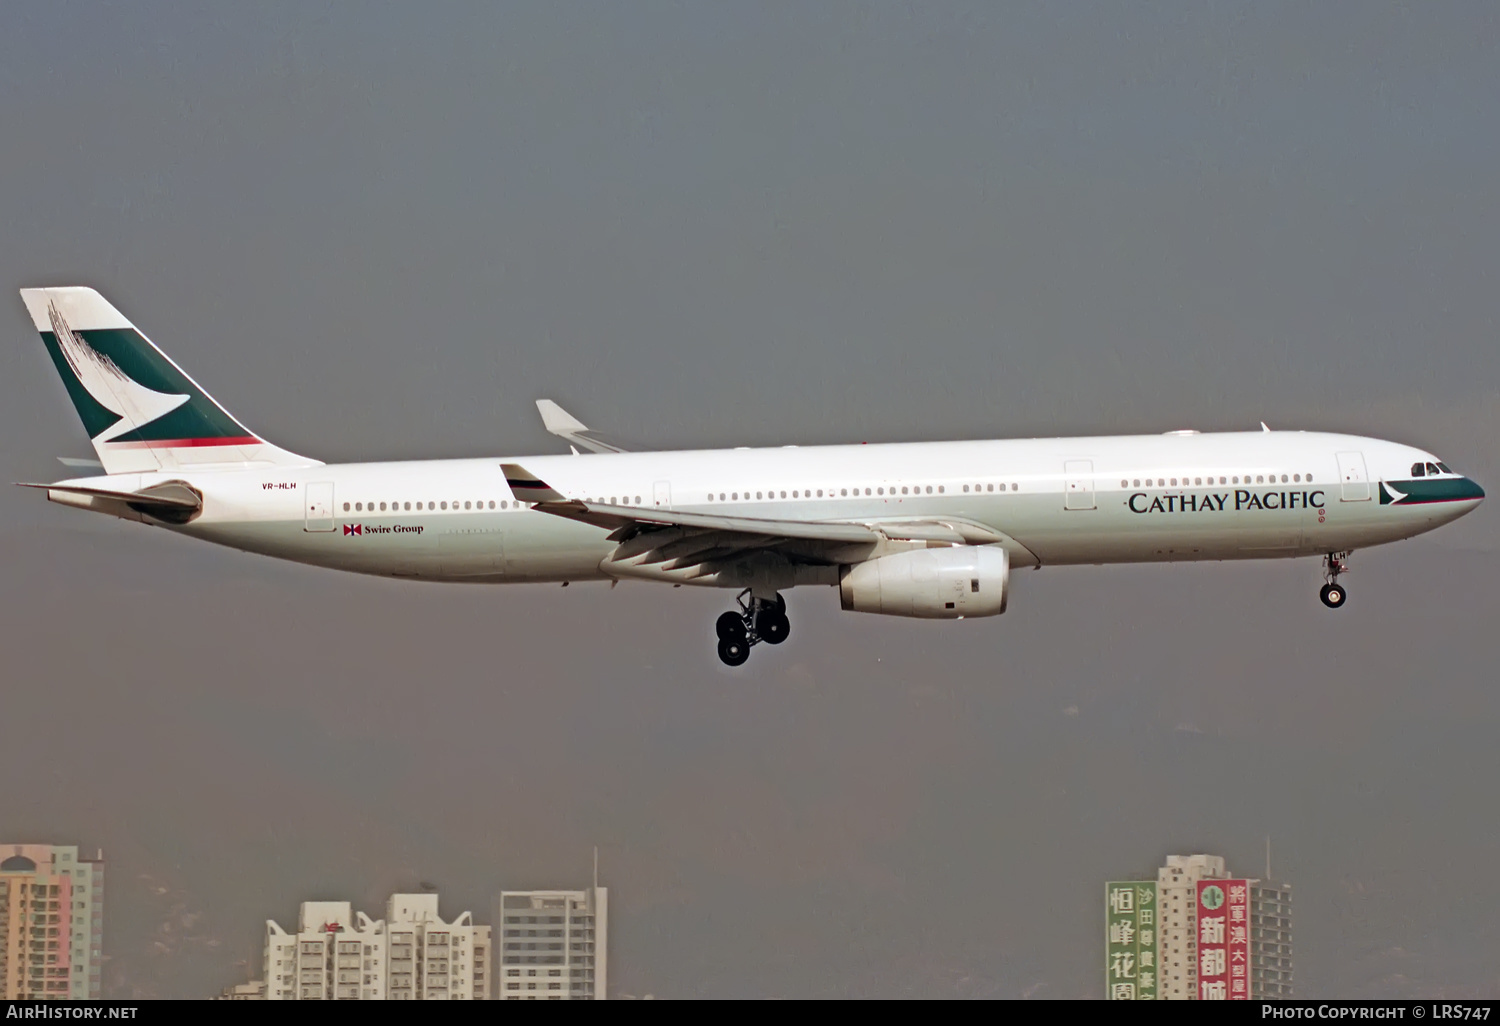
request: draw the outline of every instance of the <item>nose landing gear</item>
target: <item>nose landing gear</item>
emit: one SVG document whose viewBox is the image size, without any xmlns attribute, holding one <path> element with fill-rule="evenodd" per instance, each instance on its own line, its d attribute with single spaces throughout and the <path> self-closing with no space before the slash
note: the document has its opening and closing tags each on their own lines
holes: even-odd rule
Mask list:
<svg viewBox="0 0 1500 1026">
<path fill-rule="evenodd" d="M 1321 601 L 1329 608 L 1340 608 L 1346 601 L 1347 591 L 1338 581 L 1339 576 L 1349 570 L 1346 560 L 1349 552 L 1328 553 L 1324 558 L 1324 574 L 1326 582 L 1319 592 Z"/>
<path fill-rule="evenodd" d="M 781 644 L 789 635 L 790 623 L 785 611 L 785 599 L 778 593 L 773 600 L 757 599 L 748 590 L 738 595 L 739 612 L 727 611 L 717 619 L 715 627 L 718 638 L 717 652 L 721 661 L 732 667 L 742 665 L 748 658 L 750 648 L 757 643 Z"/>
</svg>

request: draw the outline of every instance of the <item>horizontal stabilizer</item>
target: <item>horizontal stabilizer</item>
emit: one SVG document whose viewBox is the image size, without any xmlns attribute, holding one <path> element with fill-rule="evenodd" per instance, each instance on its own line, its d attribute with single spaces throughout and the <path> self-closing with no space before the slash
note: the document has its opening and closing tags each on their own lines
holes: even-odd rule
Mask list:
<svg viewBox="0 0 1500 1026">
<path fill-rule="evenodd" d="M 76 502 L 66 503 L 66 497 L 113 500 L 124 503 L 134 510 L 172 523 L 185 523 L 202 510 L 202 497 L 196 490 L 181 482 L 168 482 L 143 489 L 132 491 L 79 483 L 23 483 L 18 486 L 46 490 L 50 499 L 73 505 L 83 504 Z"/>
</svg>

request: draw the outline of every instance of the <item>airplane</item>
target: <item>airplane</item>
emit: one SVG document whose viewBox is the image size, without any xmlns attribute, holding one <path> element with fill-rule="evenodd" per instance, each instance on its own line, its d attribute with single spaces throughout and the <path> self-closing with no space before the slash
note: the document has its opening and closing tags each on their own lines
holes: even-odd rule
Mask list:
<svg viewBox="0 0 1500 1026">
<path fill-rule="evenodd" d="M 733 590 L 736 605 L 716 620 L 717 656 L 730 667 L 743 664 L 756 643 L 781 644 L 790 634 L 783 592 L 797 586 L 836 587 L 843 610 L 916 618 L 961 620 L 1005 613 L 1013 570 L 1063 565 L 1323 557 L 1322 604 L 1340 609 L 1348 596 L 1341 579 L 1352 551 L 1420 535 L 1476 509 L 1485 491 L 1432 453 L 1400 443 L 1359 436 L 1269 429 L 1221 433 L 1175 430 L 1156 435 L 629 452 L 589 429 L 549 399 L 537 403 L 547 429 L 570 444 L 570 454 L 329 465 L 278 447 L 241 424 L 93 288 L 22 288 L 23 300 L 94 446 L 101 474 L 23 486 L 44 490 L 50 500 L 241 550 L 312 565 L 384 577 L 483 584 L 645 581 Z M 76 471 L 89 461 L 64 459 Z"/>
</svg>

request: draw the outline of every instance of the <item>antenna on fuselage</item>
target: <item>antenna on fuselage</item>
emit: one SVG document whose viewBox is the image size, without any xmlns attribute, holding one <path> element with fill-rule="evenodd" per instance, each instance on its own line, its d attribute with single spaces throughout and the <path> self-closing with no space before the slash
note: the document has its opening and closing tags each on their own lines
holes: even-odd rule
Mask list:
<svg viewBox="0 0 1500 1026">
<path fill-rule="evenodd" d="M 1270 433 L 1271 429 L 1270 429 L 1263 420 L 1260 424 L 1263 432 Z"/>
</svg>

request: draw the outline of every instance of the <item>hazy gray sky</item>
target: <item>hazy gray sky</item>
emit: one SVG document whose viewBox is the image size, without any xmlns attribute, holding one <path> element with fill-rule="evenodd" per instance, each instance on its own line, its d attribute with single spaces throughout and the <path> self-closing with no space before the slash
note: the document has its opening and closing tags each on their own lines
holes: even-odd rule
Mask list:
<svg viewBox="0 0 1500 1026">
<path fill-rule="evenodd" d="M 76 4 L 47 2 L 0 9 L 0 285 L 94 285 L 245 422 L 276 443 L 328 461 L 556 451 L 531 402 L 550 395 L 591 425 L 661 448 L 1215 428 L 1331 428 L 1425 444 L 1490 487 L 1500 486 L 1500 9 L 1492 4 Z M 491 590 L 403 585 L 281 566 L 69 511 L 12 488 L 0 494 L 0 645 L 10 668 L 0 731 L 0 836 L 100 844 L 114 860 L 107 942 L 117 992 L 201 996 L 235 979 L 235 959 L 259 959 L 259 923 L 314 897 L 352 897 L 372 911 L 390 887 L 439 881 L 446 909 L 482 912 L 499 886 L 581 882 L 597 842 L 616 901 L 612 990 L 668 996 L 780 995 L 1093 996 L 1100 992 L 1099 884 L 1180 851 L 1212 850 L 1254 873 L 1266 833 L 1296 894 L 1297 973 L 1303 994 L 1500 993 L 1493 786 L 1500 710 L 1490 655 L 1500 534 L 1488 507 L 1432 537 L 1356 556 L 1349 606 L 1335 616 L 1316 604 L 1317 564 L 1048 571 L 1024 576 L 1009 614 L 990 623 L 914 624 L 842 614 L 825 590 L 794 593 L 789 644 L 731 675 L 714 663 L 710 624 L 725 595 L 639 586 Z M 0 430 L 10 480 L 45 479 L 89 446 L 16 297 L 0 359 Z"/>
</svg>

